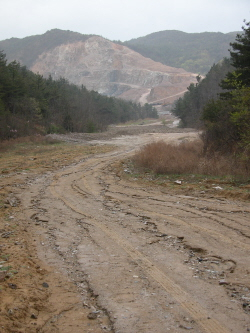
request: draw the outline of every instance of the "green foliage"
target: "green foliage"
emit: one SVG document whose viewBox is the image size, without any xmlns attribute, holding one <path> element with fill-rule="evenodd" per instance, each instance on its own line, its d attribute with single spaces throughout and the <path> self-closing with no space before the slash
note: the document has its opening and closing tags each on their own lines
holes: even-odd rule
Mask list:
<svg viewBox="0 0 250 333">
<path fill-rule="evenodd" d="M 57 126 L 56 124 L 50 123 L 47 128 L 47 134 L 54 134 L 52 133 L 58 134 L 63 132 L 61 131 L 63 131 L 61 127 Z"/>
<path fill-rule="evenodd" d="M 181 125 L 184 127 L 193 127 L 198 128 L 203 125 L 202 119 L 201 119 L 204 107 L 209 101 L 218 99 L 218 96 L 222 89 L 219 84 L 229 70 L 232 69 L 229 59 L 225 59 L 212 67 L 204 79 L 202 81 L 200 75 L 197 76 L 197 83 L 195 86 L 193 83 L 189 86 L 187 91 L 182 98 L 179 98 L 176 102 L 172 111 L 175 115 L 181 119 Z"/>
<path fill-rule="evenodd" d="M 250 152 L 250 87 L 240 89 L 232 91 L 232 106 L 233 110 L 230 115 L 230 120 L 236 129 L 238 134 L 241 147 L 249 154 Z"/>
<path fill-rule="evenodd" d="M 219 100 L 210 102 L 204 107 L 203 118 L 202 118 L 205 123 L 205 127 L 206 129 L 203 135 L 203 139 L 205 144 L 205 150 L 214 151 L 219 151 L 223 152 L 227 151 L 232 153 L 234 144 L 238 138 L 237 132 L 234 127 L 230 121 L 230 115 L 233 110 L 231 105 L 227 100 L 226 102 L 219 99 Z"/>
<path fill-rule="evenodd" d="M 235 43 L 232 43 L 233 51 L 231 51 L 231 63 L 235 66 L 235 70 L 228 73 L 226 77 L 222 82 L 221 86 L 228 91 L 220 94 L 219 100 L 211 102 L 204 108 L 203 117 L 206 127 L 204 135 L 204 139 L 207 145 L 207 149 L 211 151 L 232 152 L 230 153 L 238 154 L 239 158 L 249 163 L 250 157 L 250 23 L 246 23 L 246 27 L 243 28 L 243 35 L 238 34 Z M 245 166 L 249 168 L 248 164 Z"/>
<path fill-rule="evenodd" d="M 233 72 L 229 72 L 226 77 L 222 82 L 221 85 L 223 89 L 232 90 L 250 86 L 250 22 L 246 23 L 246 27 L 243 27 L 243 34 L 237 34 L 235 43 L 229 43 L 232 48 L 230 51 L 231 58 L 231 62 L 235 69 Z M 225 92 L 224 97 L 230 97 Z"/>
<path fill-rule="evenodd" d="M 240 79 L 239 80 L 242 84 L 242 86 L 250 86 L 250 22 L 246 23 L 246 27 L 243 27 L 243 34 L 237 34 L 235 43 L 230 43 L 232 49 L 230 52 L 232 63 L 232 64 L 236 69 L 236 74 L 239 75 Z"/>
<path fill-rule="evenodd" d="M 157 117 L 157 112 L 152 106 L 148 105 L 142 106 L 138 104 L 114 98 L 101 95 L 94 91 L 89 91 L 83 86 L 80 88 L 75 85 L 71 84 L 63 78 L 54 81 L 50 76 L 47 80 L 38 74 L 35 74 L 15 61 L 7 64 L 5 53 L 0 52 L 0 139 L 8 139 L 14 137 L 29 135 L 37 133 L 58 133 L 68 131 L 86 132 L 101 131 L 106 129 L 109 124 L 149 117 Z"/>
<path fill-rule="evenodd" d="M 72 119 L 70 115 L 68 113 L 64 118 L 63 122 L 63 126 L 65 130 L 69 132 L 73 132 L 74 127 Z"/>
<path fill-rule="evenodd" d="M 94 122 L 93 122 L 90 120 L 87 124 L 87 132 L 90 133 L 94 133 L 96 131 Z"/>
<path fill-rule="evenodd" d="M 227 33 L 229 34 L 207 32 L 203 33 L 186 33 L 174 30 L 172 31 L 164 31 L 158 32 L 122 43 L 132 49 L 140 53 L 144 56 L 172 67 L 183 68 L 188 71 L 197 73 L 206 74 L 214 63 L 218 62 L 225 57 L 229 57 L 228 46 L 230 42 L 234 41 L 237 33 Z"/>
</svg>

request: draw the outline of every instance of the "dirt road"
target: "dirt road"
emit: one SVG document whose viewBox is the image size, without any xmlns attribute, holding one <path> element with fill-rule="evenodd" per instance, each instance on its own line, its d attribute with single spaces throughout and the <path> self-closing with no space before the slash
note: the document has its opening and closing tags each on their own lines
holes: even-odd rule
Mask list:
<svg viewBox="0 0 250 333">
<path fill-rule="evenodd" d="M 131 155 L 143 143 L 160 137 L 168 141 L 179 140 L 194 137 L 195 133 L 173 133 L 161 134 L 156 133 L 137 136 L 123 136 L 108 142 L 118 146 L 114 151 L 87 158 L 78 163 L 36 178 L 30 185 L 29 189 L 18 193 L 34 236 L 34 245 L 40 260 L 50 266 L 58 278 L 52 286 L 59 289 L 58 306 L 61 310 L 53 313 L 46 322 L 37 327 L 37 332 L 86 332 L 147 333 L 184 332 L 188 330 L 195 333 L 237 333 L 250 331 L 250 206 L 249 202 L 202 196 L 196 197 L 175 194 L 159 186 L 150 187 L 140 182 L 134 177 L 125 177 L 131 171 L 119 161 Z M 69 298 L 67 287 L 60 280 L 67 281 L 75 286 L 74 295 L 78 300 L 73 299 L 66 305 L 62 303 Z M 109 143 L 100 140 L 99 144 Z"/>
</svg>

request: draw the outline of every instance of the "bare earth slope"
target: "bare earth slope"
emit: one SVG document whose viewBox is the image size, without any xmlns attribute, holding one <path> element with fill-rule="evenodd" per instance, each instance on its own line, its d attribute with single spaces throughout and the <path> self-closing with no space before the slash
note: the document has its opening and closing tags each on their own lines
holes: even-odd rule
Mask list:
<svg viewBox="0 0 250 333">
<path fill-rule="evenodd" d="M 88 89 L 94 90 L 106 95 L 119 97 L 125 99 L 144 102 L 146 94 L 146 102 L 152 102 L 161 99 L 161 102 L 172 103 L 174 99 L 180 97 L 184 93 L 191 82 L 196 82 L 195 74 L 189 73 L 182 69 L 167 66 L 144 57 L 138 53 L 124 46 L 117 44 L 98 36 L 93 36 L 84 41 L 62 44 L 49 51 L 42 53 L 32 65 L 31 70 L 36 73 L 38 72 L 46 77 L 50 75 L 55 79 L 63 77 L 67 79 L 72 83 L 79 85 L 84 85 Z M 170 96 L 177 95 L 173 100 Z"/>
<path fill-rule="evenodd" d="M 47 270 L 53 272 L 43 275 L 40 285 L 34 286 L 39 299 L 39 290 L 48 292 L 47 299 L 52 309 L 51 315 L 44 316 L 45 305 L 40 298 L 41 305 L 33 310 L 33 318 L 27 320 L 26 325 L 6 332 L 92 332 L 148 333 L 183 332 L 187 330 L 197 333 L 205 332 L 210 333 L 247 332 L 250 328 L 249 308 L 250 300 L 250 255 L 250 230 L 249 226 L 250 204 L 246 202 L 206 196 L 196 197 L 175 194 L 159 186 L 149 187 L 133 178 L 127 178 L 128 170 L 121 167 L 120 160 L 126 158 L 143 144 L 159 138 L 169 141 L 180 141 L 194 138 L 197 133 L 156 133 L 117 137 L 115 140 L 99 141 L 99 144 L 116 143 L 117 149 L 103 154 L 97 154 L 54 172 L 49 172 L 33 179 L 27 189 L 16 189 L 26 217 L 26 224 L 33 236 L 33 260 L 47 265 Z M 6 317 L 9 309 L 5 308 L 0 313 Z M 12 315 L 19 313 L 12 306 Z M 50 280 L 47 286 L 41 283 Z"/>
</svg>

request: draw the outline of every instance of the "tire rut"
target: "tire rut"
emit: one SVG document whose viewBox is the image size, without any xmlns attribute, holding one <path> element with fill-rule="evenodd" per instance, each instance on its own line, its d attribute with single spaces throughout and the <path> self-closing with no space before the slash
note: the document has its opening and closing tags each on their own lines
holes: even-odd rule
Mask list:
<svg viewBox="0 0 250 333">
<path fill-rule="evenodd" d="M 122 153 L 112 158 L 103 156 L 100 163 L 95 158 L 87 161 L 86 165 L 78 166 L 81 171 L 75 172 L 76 178 L 74 177 L 70 184 L 72 192 L 69 194 L 67 186 L 62 187 L 59 182 L 63 174 L 57 175 L 50 187 L 51 192 L 54 197 L 63 201 L 65 205 L 75 212 L 79 214 L 91 224 L 102 231 L 108 238 L 114 241 L 155 281 L 168 293 L 172 295 L 173 297 L 201 328 L 203 332 L 216 333 L 224 333 L 232 331 L 228 329 L 217 320 L 211 317 L 209 313 L 187 292 L 156 265 L 148 257 L 138 250 L 119 233 L 112 228 L 112 223 L 109 227 L 106 221 L 100 220 L 95 214 L 87 212 L 77 204 L 78 200 L 76 197 L 79 193 L 84 199 L 93 203 L 93 200 L 103 203 L 105 200 L 121 202 L 123 198 L 126 201 L 127 194 L 121 191 L 121 197 L 114 195 L 114 193 L 106 189 L 110 187 L 105 180 L 104 170 L 110 166 L 110 161 L 121 157 Z M 200 232 L 212 235 L 215 239 L 219 239 L 227 244 L 232 244 L 233 242 L 230 238 L 219 233 L 172 216 L 162 214 L 143 207 L 142 210 L 139 204 L 135 209 L 135 216 L 145 216 L 145 211 L 148 215 L 152 214 L 162 219 L 167 219 L 174 223 L 191 228 L 196 232 Z M 244 244 L 239 241 L 235 241 L 235 243 L 245 249 L 250 249 L 249 244 Z M 198 216 L 203 215 L 193 209 L 188 213 L 194 213 Z M 108 178 L 110 180 L 110 172 Z M 113 183 L 117 183 L 116 179 Z"/>
</svg>

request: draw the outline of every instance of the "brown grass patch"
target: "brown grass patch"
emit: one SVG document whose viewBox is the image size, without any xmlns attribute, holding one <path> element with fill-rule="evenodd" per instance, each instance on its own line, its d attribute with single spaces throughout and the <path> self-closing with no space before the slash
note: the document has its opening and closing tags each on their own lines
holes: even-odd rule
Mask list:
<svg viewBox="0 0 250 333">
<path fill-rule="evenodd" d="M 214 154 L 206 157 L 203 152 L 203 143 L 200 139 L 195 141 L 179 143 L 179 145 L 166 143 L 167 142 L 162 141 L 151 143 L 145 146 L 134 156 L 133 161 L 136 167 L 147 169 L 157 174 L 163 174 L 167 175 L 172 174 L 178 175 L 189 174 L 196 174 L 213 176 L 232 177 L 237 180 L 245 182 L 249 180 L 250 175 L 250 171 L 247 163 L 232 156 L 225 156 L 218 154 Z"/>
<path fill-rule="evenodd" d="M 143 147 L 134 157 L 134 161 L 137 166 L 140 167 L 152 170 L 154 173 L 161 174 L 172 174 L 192 173 L 196 168 L 199 163 L 200 157 L 203 148 L 201 142 L 197 141 L 193 142 L 185 142 L 178 145 L 170 144 L 163 141 L 151 143 Z"/>
<path fill-rule="evenodd" d="M 40 173 L 45 171 L 52 170 L 62 167 L 71 163 L 82 159 L 93 154 L 100 153 L 104 153 L 113 149 L 113 146 L 94 146 L 60 142 L 48 137 L 39 137 L 29 137 L 10 140 L 6 142 L 2 142 L 0 146 L 1 151 L 0 158 L 0 178 L 7 174 L 24 172 L 22 171 Z"/>
<path fill-rule="evenodd" d="M 0 152 L 4 152 L 9 150 L 18 145 L 26 143 L 33 144 L 39 144 L 43 145 L 59 143 L 61 142 L 50 137 L 38 135 L 33 135 L 35 136 L 31 136 L 16 138 L 12 138 L 8 140 L 6 140 L 0 141 Z"/>
</svg>

